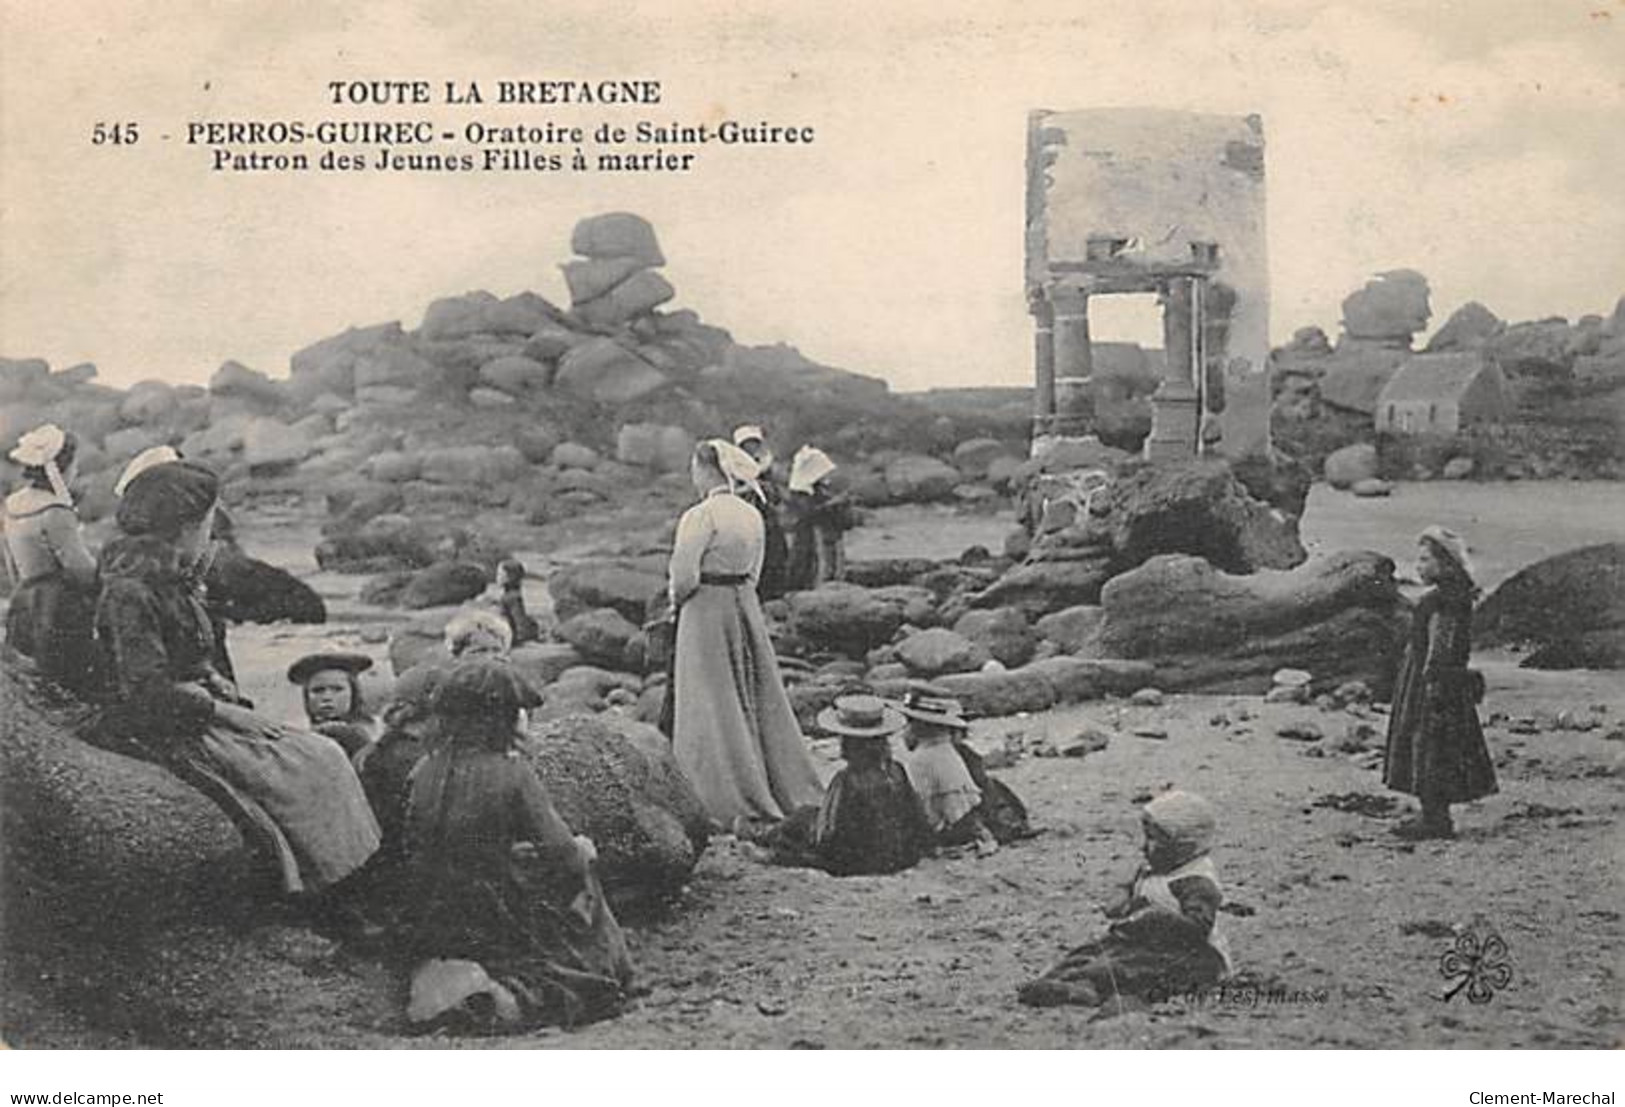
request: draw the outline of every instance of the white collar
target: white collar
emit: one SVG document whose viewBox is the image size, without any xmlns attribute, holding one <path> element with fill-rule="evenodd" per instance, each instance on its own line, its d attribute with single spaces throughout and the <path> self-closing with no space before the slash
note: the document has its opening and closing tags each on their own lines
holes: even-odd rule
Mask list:
<svg viewBox="0 0 1625 1107">
<path fill-rule="evenodd" d="M 11 493 L 6 499 L 6 510 L 15 516 L 30 515 L 54 506 L 73 507 L 71 499 L 59 495 L 48 489 L 42 489 L 32 486 L 26 486 Z"/>
</svg>

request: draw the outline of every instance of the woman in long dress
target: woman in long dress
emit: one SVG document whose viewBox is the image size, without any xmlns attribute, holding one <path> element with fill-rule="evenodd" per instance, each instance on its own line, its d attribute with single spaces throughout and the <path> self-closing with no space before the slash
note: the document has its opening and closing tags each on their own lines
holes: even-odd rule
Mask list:
<svg viewBox="0 0 1625 1107">
<path fill-rule="evenodd" d="M 1464 540 L 1445 528 L 1434 525 L 1419 535 L 1418 575 L 1433 587 L 1416 602 L 1404 658 L 1396 681 L 1388 729 L 1384 781 L 1389 788 L 1419 797 L 1422 816 L 1399 823 L 1394 832 L 1409 838 L 1451 838 L 1455 833 L 1448 806 L 1494 794 L 1499 786 L 1475 706 L 1482 697 L 1482 678 L 1469 667 L 1472 610 L 1476 589 Z"/>
<path fill-rule="evenodd" d="M 17 651 L 31 657 L 42 676 L 67 689 L 86 696 L 96 693 L 93 635 L 97 574 L 96 562 L 84 544 L 69 487 L 76 468 L 77 443 L 73 435 L 50 423 L 24 434 L 9 457 L 23 467 L 23 486 L 5 498 L 4 549 L 7 570 L 15 586 L 7 616 L 7 642 Z"/>
<path fill-rule="evenodd" d="M 126 487 L 115 516 L 121 534 L 102 549 L 102 587 L 95 614 L 98 640 L 111 687 L 101 731 L 164 765 L 215 801 L 270 863 L 285 894 L 328 891 L 359 869 L 380 845 L 378 827 L 347 756 L 330 738 L 270 723 L 251 712 L 235 686 L 212 662 L 218 652 L 214 629 L 202 599 L 202 581 L 220 485 L 212 471 L 189 462 L 165 462 L 142 471 Z"/>
<path fill-rule="evenodd" d="M 739 820 L 775 823 L 799 807 L 820 803 L 822 787 L 784 687 L 755 586 L 763 560 L 764 530 L 760 514 L 737 493 L 756 475 L 755 462 L 731 443 L 715 438 L 697 446 L 690 472 L 701 499 L 679 520 L 669 570 L 669 595 L 678 615 L 675 656 L 673 749 L 675 755 L 714 820 L 732 828 Z"/>
<path fill-rule="evenodd" d="M 413 1022 L 473 1021 L 477 1030 L 554 1024 L 575 1026 L 621 1012 L 633 974 L 623 937 L 593 869 L 596 854 L 589 839 L 574 836 L 554 808 L 533 769 L 517 755 L 519 711 L 531 696 L 527 685 L 503 661 L 476 660 L 457 663 L 433 694 L 440 735 L 432 751 L 411 774 L 405 814 L 407 911 L 406 950 L 415 961 Z"/>
</svg>

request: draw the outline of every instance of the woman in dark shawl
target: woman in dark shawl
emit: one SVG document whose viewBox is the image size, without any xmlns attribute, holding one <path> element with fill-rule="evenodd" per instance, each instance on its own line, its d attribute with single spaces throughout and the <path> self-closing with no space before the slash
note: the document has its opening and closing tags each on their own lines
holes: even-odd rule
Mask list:
<svg viewBox="0 0 1625 1107">
<path fill-rule="evenodd" d="M 447 674 L 434 699 L 440 734 L 436 747 L 412 774 L 406 810 L 407 884 L 411 888 L 405 948 L 416 964 L 412 1018 L 421 1025 L 473 1019 L 480 1030 L 548 1025 L 574 1026 L 620 1014 L 633 976 L 624 940 L 592 868 L 595 852 L 589 839 L 575 837 L 553 807 L 539 778 L 517 752 L 519 712 L 533 701 L 531 689 L 504 663 L 486 660 L 463 661 Z M 442 981 L 458 967 L 478 986 L 447 989 Z M 483 1011 L 472 1011 L 466 1003 L 478 994 L 488 997 Z M 452 1002 L 434 1003 L 435 993 L 454 996 Z"/>
<path fill-rule="evenodd" d="M 1389 788 L 1419 797 L 1422 809 L 1420 818 L 1408 819 L 1394 828 L 1396 833 L 1408 838 L 1451 838 L 1455 833 L 1448 806 L 1488 796 L 1498 790 L 1496 776 L 1475 706 L 1482 698 L 1482 677 L 1468 666 L 1473 602 L 1477 592 L 1463 539 L 1445 528 L 1433 526 L 1419 536 L 1419 576 L 1432 588 L 1416 602 L 1404 658 L 1396 681 L 1388 729 L 1384 781 Z"/>
<path fill-rule="evenodd" d="M 96 613 L 97 638 L 111 686 L 100 732 L 161 763 L 214 800 L 271 863 L 285 894 L 325 892 L 358 870 L 378 848 L 378 828 L 344 751 L 328 738 L 271 723 L 248 710 L 234 683 L 216 668 L 216 633 L 202 599 L 202 577 L 220 485 L 212 471 L 189 462 L 166 462 L 144 470 L 126 486 L 115 517 L 121 534 L 102 549 L 102 585 Z"/>
</svg>

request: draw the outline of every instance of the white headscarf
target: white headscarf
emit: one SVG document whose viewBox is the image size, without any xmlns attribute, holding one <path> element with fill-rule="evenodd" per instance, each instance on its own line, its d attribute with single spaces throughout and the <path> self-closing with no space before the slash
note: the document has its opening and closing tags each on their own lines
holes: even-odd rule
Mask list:
<svg viewBox="0 0 1625 1107">
<path fill-rule="evenodd" d="M 115 484 L 114 493 L 116 497 L 122 497 L 128 485 L 143 472 L 158 465 L 180 460 L 179 452 L 167 444 L 148 448 L 137 455 L 130 461 Z"/>
<path fill-rule="evenodd" d="M 35 428 L 21 436 L 17 445 L 9 454 L 10 459 L 23 467 L 43 469 L 55 495 L 64 500 L 70 500 L 69 491 L 56 460 L 66 443 L 65 431 L 53 423 L 47 423 Z"/>
<path fill-rule="evenodd" d="M 790 490 L 802 493 L 810 493 L 819 480 L 838 467 L 824 451 L 806 444 L 795 453 L 792 463 L 788 486 Z"/>
<path fill-rule="evenodd" d="M 727 483 L 730 492 L 738 491 L 741 487 L 758 490 L 757 481 L 760 474 L 760 467 L 757 461 L 741 448 L 733 443 L 721 438 L 712 438 L 707 443 L 715 450 L 718 466 Z"/>
</svg>

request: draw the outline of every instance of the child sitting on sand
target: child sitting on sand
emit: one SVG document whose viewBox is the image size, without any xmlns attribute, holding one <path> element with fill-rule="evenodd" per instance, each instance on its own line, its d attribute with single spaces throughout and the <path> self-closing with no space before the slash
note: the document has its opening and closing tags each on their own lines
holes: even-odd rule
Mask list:
<svg viewBox="0 0 1625 1107">
<path fill-rule="evenodd" d="M 969 729 L 960 704 L 954 699 L 911 690 L 898 706 L 910 723 L 902 735 L 909 752 L 902 760 L 909 780 L 921 800 L 938 844 L 945 847 L 974 845 L 980 854 L 996 853 L 999 843 L 984 818 L 984 792 L 974 779 L 955 741 Z"/>
<path fill-rule="evenodd" d="M 1198 795 L 1175 790 L 1158 797 L 1142 809 L 1145 860 L 1121 899 L 1104 911 L 1113 921 L 1105 937 L 1076 948 L 1041 976 L 1018 989 L 1021 1002 L 1030 1006 L 1093 1005 L 1125 997 L 1153 1001 L 1209 987 L 1228 977 L 1232 967 L 1227 945 L 1217 926 L 1217 913 L 1224 896 L 1209 852 L 1217 824 L 1211 805 Z"/>
<path fill-rule="evenodd" d="M 905 725 L 901 715 L 875 695 L 856 694 L 837 697 L 832 706 L 820 712 L 816 721 L 823 732 L 840 737 L 843 766 L 830 781 L 821 805 L 805 805 L 755 840 L 767 849 L 774 864 L 819 868 L 837 876 L 889 874 L 909 869 L 934 851 L 934 836 L 920 800 L 902 767 L 890 755 L 890 737 Z"/>
<path fill-rule="evenodd" d="M 891 758 L 889 738 L 903 726 L 903 717 L 874 695 L 841 696 L 817 717 L 821 730 L 840 736 L 843 767 L 830 782 L 817 818 L 813 847 L 819 866 L 834 875 L 881 874 L 906 870 L 933 851 L 933 835 L 920 801 L 903 769 Z"/>
</svg>

